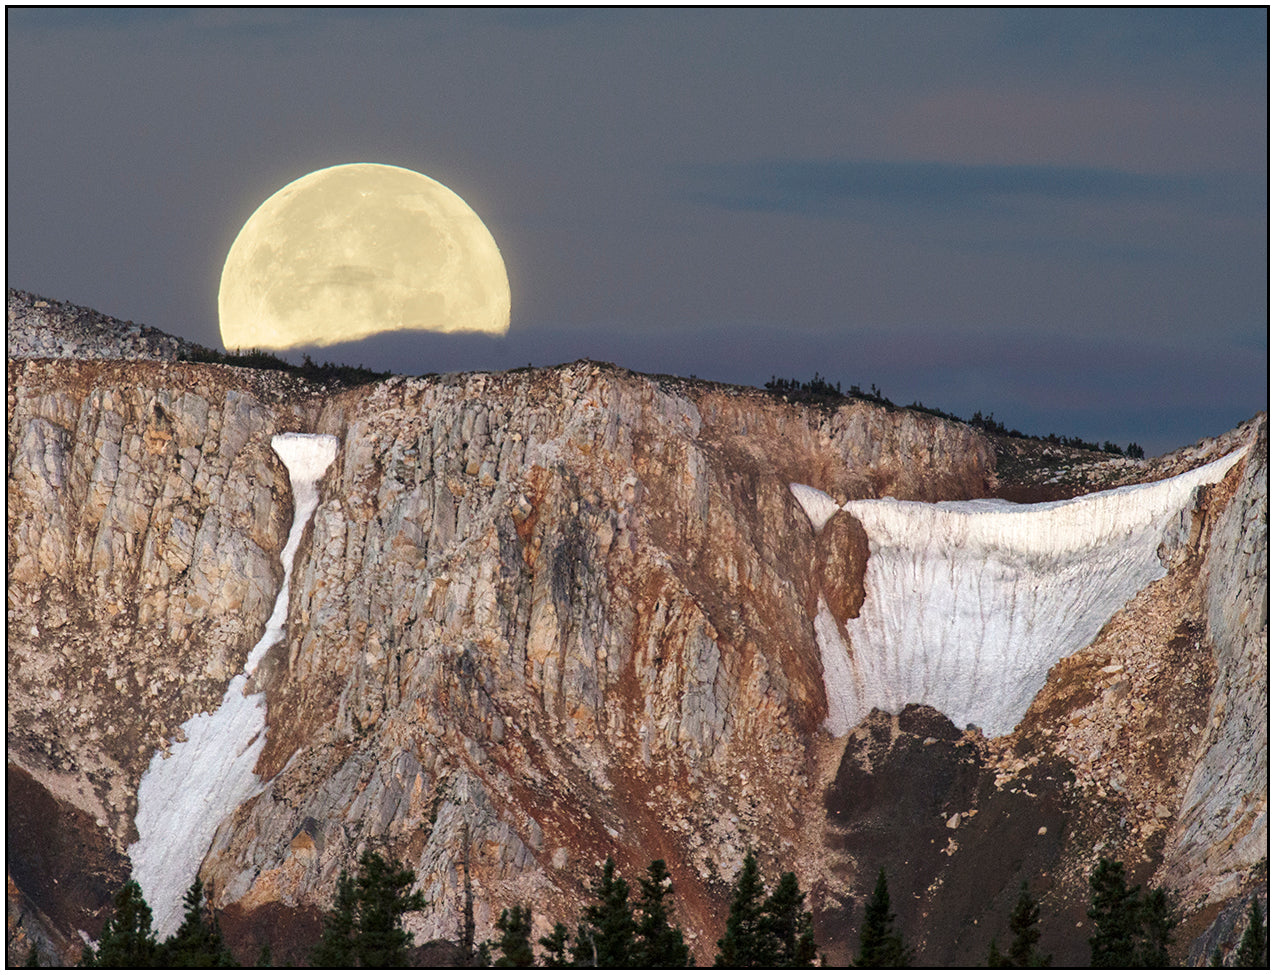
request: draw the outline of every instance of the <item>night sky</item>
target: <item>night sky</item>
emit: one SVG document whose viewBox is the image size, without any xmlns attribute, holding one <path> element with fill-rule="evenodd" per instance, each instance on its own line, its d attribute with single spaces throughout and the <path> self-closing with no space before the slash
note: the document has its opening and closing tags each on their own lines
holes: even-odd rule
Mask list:
<svg viewBox="0 0 1275 975">
<path fill-rule="evenodd" d="M 309 171 L 346 162 L 380 162 L 422 171 L 458 192 L 488 224 L 508 267 L 514 310 L 506 338 L 403 333 L 311 352 L 315 358 L 413 374 L 598 359 L 637 369 L 760 386 L 773 375 L 879 387 L 886 396 L 968 416 L 977 409 L 1026 432 L 1141 443 L 1151 455 L 1225 431 L 1268 405 L 1268 15 L 1266 9 L 646 11 L 328 10 L 7 10 L 7 284 L 219 347 L 216 292 L 225 255 L 240 227 L 267 196 Z"/>
</svg>

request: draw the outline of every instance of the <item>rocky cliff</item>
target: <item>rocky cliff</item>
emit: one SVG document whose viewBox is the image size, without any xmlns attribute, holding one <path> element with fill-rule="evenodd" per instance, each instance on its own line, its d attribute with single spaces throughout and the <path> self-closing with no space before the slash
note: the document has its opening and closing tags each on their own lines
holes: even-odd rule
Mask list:
<svg viewBox="0 0 1275 975">
<path fill-rule="evenodd" d="M 997 739 L 959 730 L 932 708 L 873 713 L 840 738 L 828 734 L 824 667 L 813 623 L 821 601 L 853 606 L 868 547 L 853 518 L 816 535 L 788 484 L 811 484 L 839 505 L 851 499 L 962 500 L 1004 491 L 991 441 L 961 423 L 854 401 L 833 409 L 794 405 L 759 391 L 633 373 L 596 363 L 327 388 L 278 373 L 152 359 L 87 359 L 57 334 L 59 319 L 120 334 L 117 324 L 10 293 L 8 384 L 9 957 L 34 939 L 48 956 L 76 957 L 80 932 L 96 933 L 107 893 L 129 873 L 142 776 L 180 746 L 188 718 L 214 709 L 262 634 L 284 574 L 280 558 L 294 509 L 289 479 L 270 438 L 288 432 L 331 434 L 340 443 L 295 556 L 283 639 L 265 652 L 246 689 L 264 695 L 267 730 L 254 770 L 260 789 L 217 823 L 201 867 L 228 929 L 249 959 L 263 938 L 284 958 L 313 934 L 340 871 L 370 844 L 410 863 L 429 906 L 409 919 L 418 943 L 459 939 L 465 874 L 471 879 L 480 939 L 505 905 L 534 903 L 538 926 L 575 916 L 597 864 L 610 852 L 630 878 L 660 855 L 673 873 L 679 916 L 703 962 L 721 934 L 730 882 L 750 847 L 770 873 L 793 868 L 812 897 L 818 935 L 831 961 L 845 961 L 879 858 L 891 851 L 891 890 L 926 962 L 976 961 L 987 944 L 960 932 L 1000 924 L 1023 876 L 1045 896 L 1046 927 L 1073 941 L 1086 868 L 1105 850 L 1185 892 L 1193 938 L 1260 880 L 1248 872 L 1266 845 L 1266 753 L 1235 748 L 1266 711 L 1266 418 L 1173 462 L 1110 465 L 1111 484 L 1216 459 L 1239 445 L 1252 448 L 1223 481 L 1191 498 L 1188 533 L 1164 575 L 1121 607 L 1092 645 L 1058 663 L 1017 729 Z"/>
</svg>

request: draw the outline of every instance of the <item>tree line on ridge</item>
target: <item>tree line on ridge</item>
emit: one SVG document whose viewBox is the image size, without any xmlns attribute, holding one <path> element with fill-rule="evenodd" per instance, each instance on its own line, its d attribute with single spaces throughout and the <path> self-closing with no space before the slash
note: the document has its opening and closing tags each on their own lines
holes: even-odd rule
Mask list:
<svg viewBox="0 0 1275 975">
<path fill-rule="evenodd" d="M 916 400 L 906 408 L 957 422 L 967 424 L 996 435 L 1035 440 L 1068 447 L 1141 459 L 1145 456 L 1144 448 L 1132 441 L 1123 448 L 1108 439 L 1102 443 L 1086 441 L 1077 436 L 1065 437 L 1052 432 L 1045 436 L 1026 434 L 1017 429 L 1009 429 L 991 413 L 985 416 L 980 409 L 967 420 L 940 409 L 929 407 Z M 852 384 L 844 394 L 840 382 L 831 383 L 816 371 L 812 380 L 801 382 L 797 380 L 772 377 L 764 386 L 767 391 L 795 401 L 816 404 L 834 404 L 846 399 L 859 399 L 894 409 L 895 405 L 874 383 L 867 392 Z"/>
</svg>

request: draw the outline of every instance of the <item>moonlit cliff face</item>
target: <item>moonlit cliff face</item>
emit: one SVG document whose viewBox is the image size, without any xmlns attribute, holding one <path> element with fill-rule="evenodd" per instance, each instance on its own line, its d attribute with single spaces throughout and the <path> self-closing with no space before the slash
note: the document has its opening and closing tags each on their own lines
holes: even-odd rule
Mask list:
<svg viewBox="0 0 1275 975">
<path fill-rule="evenodd" d="M 633 373 L 598 364 L 408 379 L 343 389 L 272 372 L 174 360 L 167 340 L 80 308 L 9 294 L 7 706 L 8 960 L 73 963 L 110 913 L 112 895 L 134 875 L 165 927 L 196 869 L 241 962 L 269 943 L 278 961 L 303 963 L 341 873 L 371 844 L 411 866 L 427 906 L 406 919 L 427 964 L 455 965 L 469 874 L 477 939 L 491 938 L 502 908 L 534 903 L 536 937 L 578 917 L 606 855 L 631 883 L 658 855 L 673 873 L 677 915 L 698 957 L 709 957 L 727 919 L 729 882 L 752 849 L 768 880 L 792 869 L 809 896 L 818 942 L 832 964 L 845 964 L 880 862 L 892 863 L 900 925 L 916 934 L 921 965 L 966 966 L 986 959 L 986 925 L 1003 925 L 1024 875 L 1040 879 L 1042 949 L 1066 966 L 1086 962 L 1086 877 L 1100 855 L 1124 860 L 1179 896 L 1195 957 L 1207 959 L 1228 917 L 1243 918 L 1267 844 L 1267 418 L 1146 462 L 993 440 L 960 422 L 859 401 L 812 408 L 756 391 Z M 962 500 L 1051 484 L 1063 473 L 1067 491 L 1162 480 L 1040 507 Z"/>
<path fill-rule="evenodd" d="M 1163 481 L 1114 489 L 1073 500 L 1027 505 L 991 500 L 929 504 L 887 499 L 849 501 L 840 508 L 860 521 L 867 534 L 870 554 L 863 583 L 866 597 L 856 617 L 837 620 L 821 594 L 813 625 L 823 661 L 828 704 L 827 728 L 833 735 L 844 735 L 876 707 L 896 713 L 909 703 L 929 704 L 960 725 L 974 724 L 990 735 L 1008 734 L 1025 713 L 1053 664 L 1089 644 L 1112 614 L 1138 591 L 1165 574 L 1160 552 L 1182 540 L 1190 520 L 1183 517 L 1198 486 L 1218 482 L 1244 454 L 1239 449 L 1210 464 Z M 792 490 L 818 534 L 839 509 L 831 497 L 807 485 L 793 484 Z"/>
</svg>

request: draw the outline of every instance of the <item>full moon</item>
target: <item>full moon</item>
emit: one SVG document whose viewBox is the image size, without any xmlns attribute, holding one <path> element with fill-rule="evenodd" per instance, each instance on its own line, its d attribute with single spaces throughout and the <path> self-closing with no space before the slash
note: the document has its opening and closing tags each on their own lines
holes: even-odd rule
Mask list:
<svg viewBox="0 0 1275 975">
<path fill-rule="evenodd" d="M 218 303 L 221 336 L 226 349 L 277 349 L 332 345 L 395 330 L 506 333 L 510 318 L 510 292 L 506 270 L 495 241 L 479 217 L 456 193 L 427 176 L 404 168 L 378 164 L 348 164 L 319 170 L 289 183 L 261 204 L 241 229 L 228 254 L 221 276 Z"/>
</svg>

